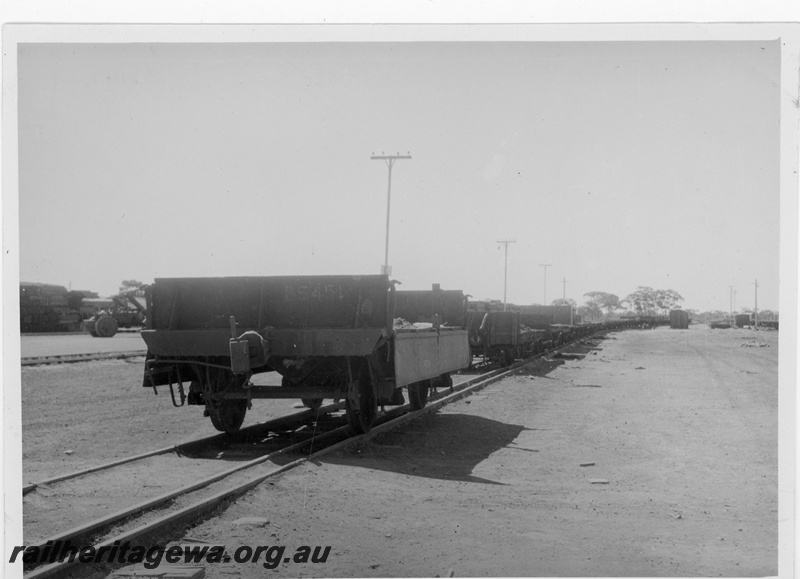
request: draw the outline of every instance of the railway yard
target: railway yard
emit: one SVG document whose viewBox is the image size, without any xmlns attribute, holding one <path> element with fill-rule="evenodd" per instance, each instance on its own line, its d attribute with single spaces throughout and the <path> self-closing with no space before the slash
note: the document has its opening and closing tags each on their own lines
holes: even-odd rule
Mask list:
<svg viewBox="0 0 800 579">
<path fill-rule="evenodd" d="M 333 15 L 245 24 L 83 25 L 55 26 L 24 18 L 6 30 L 10 160 L 4 206 L 4 552 L 3 575 L 20 579 L 188 579 L 464 577 L 798 577 L 797 430 L 797 200 L 798 27 L 788 20 L 639 22 L 628 18 L 593 26 L 540 22 L 527 10 L 517 18 L 441 21 L 349 19 L 338 3 Z"/>
<path fill-rule="evenodd" d="M 241 546 L 331 547 L 324 562 L 297 563 L 287 558 L 267 565 L 229 561 L 203 564 L 205 577 L 307 576 L 360 577 L 431 576 L 761 576 L 778 574 L 778 331 L 716 330 L 697 324 L 684 331 L 666 328 L 598 332 L 506 368 L 454 373 L 454 389 L 438 388 L 441 408 L 432 394 L 427 408 L 390 424 L 381 424 L 409 409 L 387 405 L 369 434 L 351 438 L 342 403 L 311 411 L 288 399 L 255 399 L 238 434 L 217 433 L 199 405 L 174 409 L 168 390 L 142 388 L 145 344 L 135 335 L 121 334 L 101 342 L 104 353 L 130 352 L 132 357 L 40 364 L 34 358 L 81 354 L 83 336 L 22 336 L 22 415 L 24 545 L 75 536 L 73 544 L 98 544 L 128 537 L 143 544 L 224 545 L 230 555 Z M 47 479 L 157 450 L 158 454 L 61 481 Z M 68 575 L 105 577 L 116 569 L 107 565 L 76 565 L 55 571 Z M 253 378 L 255 384 L 277 384 L 268 372 Z M 47 576 L 47 567 L 27 568 L 29 576 Z M 227 495 L 236 482 L 250 488 Z M 78 535 L 69 531 L 95 521 Z"/>
</svg>

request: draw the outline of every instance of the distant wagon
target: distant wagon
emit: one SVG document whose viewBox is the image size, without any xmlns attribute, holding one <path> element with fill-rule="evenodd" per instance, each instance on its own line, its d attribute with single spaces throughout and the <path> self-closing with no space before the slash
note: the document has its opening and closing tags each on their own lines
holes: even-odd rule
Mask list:
<svg viewBox="0 0 800 579">
<path fill-rule="evenodd" d="M 689 323 L 689 316 L 687 312 L 682 310 L 671 310 L 669 316 L 670 328 L 675 329 L 688 329 Z"/>
<path fill-rule="evenodd" d="M 552 325 L 570 325 L 577 323 L 575 317 L 572 306 L 568 305 L 552 305 L 548 306 L 534 305 L 527 306 L 514 306 L 514 310 L 521 313 L 521 322 L 529 327 L 541 329 L 547 329 Z"/>
<path fill-rule="evenodd" d="M 539 341 L 550 334 L 546 330 L 527 327 L 520 322 L 521 313 L 513 311 L 494 311 L 486 312 L 470 310 L 467 316 L 467 326 L 473 355 L 504 366 L 510 364 L 516 359 L 526 358 L 535 353 Z"/>
<path fill-rule="evenodd" d="M 90 292 L 72 291 L 62 286 L 51 284 L 20 282 L 20 333 L 79 331 L 84 315 L 81 305 L 82 301 L 85 297 L 98 297 Z"/>
</svg>

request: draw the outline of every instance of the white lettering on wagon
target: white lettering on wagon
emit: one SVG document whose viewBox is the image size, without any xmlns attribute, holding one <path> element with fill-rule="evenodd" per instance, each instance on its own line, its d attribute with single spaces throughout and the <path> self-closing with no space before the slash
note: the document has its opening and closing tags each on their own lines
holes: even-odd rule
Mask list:
<svg viewBox="0 0 800 579">
<path fill-rule="evenodd" d="M 329 299 L 330 300 L 343 298 L 344 294 L 340 284 L 306 284 L 302 285 L 285 285 L 285 301 L 304 301 Z"/>
</svg>

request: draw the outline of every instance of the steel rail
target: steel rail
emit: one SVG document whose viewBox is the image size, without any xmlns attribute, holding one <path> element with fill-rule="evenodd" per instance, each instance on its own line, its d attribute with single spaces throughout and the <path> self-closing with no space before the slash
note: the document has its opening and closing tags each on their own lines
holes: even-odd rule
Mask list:
<svg viewBox="0 0 800 579">
<path fill-rule="evenodd" d="M 22 489 L 23 496 L 40 487 L 82 476 L 151 457 L 178 451 L 183 448 L 197 444 L 209 443 L 218 440 L 227 440 L 228 436 L 222 433 L 187 441 L 120 459 L 99 465 L 55 476 L 25 485 Z M 249 426 L 241 430 L 239 434 L 265 429 L 287 422 L 299 421 L 312 417 L 317 413 L 313 410 L 309 409 L 302 412 L 282 417 L 262 423 Z M 342 403 L 337 403 L 324 406 L 319 409 L 319 413 L 327 414 L 342 409 Z M 548 355 L 550 351 L 544 352 L 511 366 L 513 368 Z M 452 391 L 459 391 L 472 382 L 474 378 L 453 386 Z M 482 379 L 491 376 L 493 372 L 500 372 L 504 369 L 496 369 L 478 376 Z M 585 336 L 559 346 L 555 351 L 589 336 Z"/>
<path fill-rule="evenodd" d="M 372 429 L 370 433 L 352 437 L 302 458 L 252 478 L 247 481 L 129 531 L 95 545 L 97 549 L 107 544 L 112 546 L 115 541 L 130 541 L 144 534 L 160 532 L 166 527 L 186 518 L 197 517 L 213 509 L 224 500 L 243 493 L 270 477 L 354 443 L 367 440 L 388 429 L 382 427 L 406 416 L 411 406 L 407 404 L 393 409 L 381 416 L 382 423 Z M 306 446 L 323 442 L 328 439 L 351 433 L 348 426 L 343 426 L 316 437 L 290 446 L 207 477 L 193 483 L 52 536 L 33 545 L 41 550 L 47 545 L 81 538 L 126 518 L 142 513 L 181 496 L 200 489 L 240 471 L 259 465 L 281 455 L 299 450 Z M 39 567 L 25 575 L 26 579 L 55 576 L 74 564 L 67 560 Z M 448 397 L 460 395 L 466 384 L 485 379 L 487 375 L 482 375 L 453 387 L 456 392 Z M 427 409 L 411 412 L 414 417 L 420 416 Z M 430 404 L 427 408 L 437 409 Z M 499 373 L 495 370 L 490 375 Z"/>
<path fill-rule="evenodd" d="M 149 499 L 65 531 L 58 533 L 31 546 L 43 549 L 48 542 L 67 541 L 76 540 L 129 517 L 149 511 L 180 496 L 196 491 L 225 478 L 237 472 L 248 469 L 273 459 L 281 455 L 298 451 L 307 446 L 346 434 L 348 426 L 343 426 L 310 439 L 284 447 L 266 455 L 251 460 L 211 475 L 179 488 Z"/>
<path fill-rule="evenodd" d="M 126 543 L 146 536 L 161 534 L 173 527 L 195 520 L 211 512 L 224 502 L 245 493 L 267 479 L 328 454 L 355 444 L 367 442 L 379 434 L 396 429 L 415 419 L 438 410 L 443 406 L 459 400 L 489 385 L 515 373 L 519 370 L 580 341 L 592 338 L 594 334 L 587 334 L 510 366 L 477 376 L 452 387 L 452 393 L 428 403 L 424 408 L 412 412 L 407 404 L 392 410 L 387 415 L 401 414 L 371 428 L 369 433 L 353 436 L 272 470 L 253 477 L 244 482 L 130 530 L 105 540 L 95 545 L 95 549 Z M 349 427 L 345 426 L 309 440 L 298 443 L 193 483 L 183 488 L 160 496 L 50 538 L 41 544 L 40 548 L 48 541 L 56 542 L 87 535 L 94 530 L 108 525 L 111 518 L 117 520 L 152 508 L 175 497 L 201 488 L 239 471 L 258 465 L 279 455 L 294 451 L 313 443 L 349 432 Z M 55 576 L 75 564 L 68 560 L 39 567 L 25 575 L 25 579 L 36 579 Z"/>
<path fill-rule="evenodd" d="M 92 361 L 122 359 L 136 357 L 141 357 L 146 356 L 148 350 L 138 350 L 134 351 L 82 354 L 68 354 L 48 356 L 26 357 L 21 358 L 21 365 L 26 366 L 45 365 L 63 363 L 71 363 Z"/>
<path fill-rule="evenodd" d="M 114 467 L 171 452 L 177 452 L 184 448 L 216 441 L 226 441 L 231 440 L 230 436 L 223 433 L 219 433 L 196 439 L 189 440 L 166 447 L 134 455 L 76 471 L 55 476 L 25 485 L 22 490 L 23 496 L 40 487 L 82 476 L 92 473 L 109 469 Z M 320 407 L 318 411 L 310 409 L 246 427 L 240 430 L 237 434 L 246 434 L 281 426 L 285 423 L 299 422 L 319 415 L 331 413 L 342 409 L 344 403 L 336 403 Z"/>
<path fill-rule="evenodd" d="M 42 486 L 86 475 L 150 457 L 177 451 L 181 449 L 192 445 L 227 439 L 226 435 L 220 433 L 197 439 L 186 441 L 173 445 L 127 457 L 99 465 L 55 476 L 25 485 L 22 489 L 23 496 Z M 308 409 L 302 412 L 278 418 L 267 422 L 249 426 L 238 432 L 245 433 L 268 428 L 289 421 L 301 421 L 315 415 L 315 410 Z M 318 412 L 325 414 L 342 409 L 342 402 L 321 407 Z M 544 352 L 511 366 L 513 368 L 520 364 L 526 364 L 547 355 L 550 351 Z M 452 391 L 457 391 L 461 389 L 473 379 L 470 379 L 452 387 Z M 583 336 L 558 347 L 555 351 L 588 336 Z M 498 372 L 504 369 L 497 369 L 478 376 L 483 377 L 491 376 L 493 372 Z"/>
</svg>

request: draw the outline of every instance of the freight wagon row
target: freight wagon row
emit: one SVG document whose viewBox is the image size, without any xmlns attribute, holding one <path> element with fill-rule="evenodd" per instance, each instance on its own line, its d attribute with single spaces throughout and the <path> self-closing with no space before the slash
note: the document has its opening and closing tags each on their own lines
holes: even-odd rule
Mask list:
<svg viewBox="0 0 800 579">
<path fill-rule="evenodd" d="M 430 323 L 394 323 L 404 309 L 397 306 L 397 291 L 387 276 L 309 276 L 159 279 L 149 288 L 147 328 L 141 333 L 148 347 L 143 386 L 169 385 L 176 405 L 175 388 L 180 404 L 203 405 L 215 428 L 229 433 L 239 429 L 253 398 L 300 398 L 307 407 L 317 408 L 324 399 L 345 400 L 348 423 L 357 432 L 367 432 L 376 418 L 378 406 L 403 403 L 401 388 L 406 388 L 413 408 L 424 407 L 430 386 L 450 383 L 450 373 L 468 367 L 470 356 L 466 329 Z M 282 386 L 257 386 L 249 383 L 253 374 L 277 371 L 282 377 Z"/>
<path fill-rule="evenodd" d="M 128 292 L 122 295 L 102 298 L 95 292 L 79 290 L 69 290 L 61 285 L 23 282 L 20 285 L 20 333 L 49 333 L 85 331 L 96 337 L 112 337 L 119 328 L 134 328 L 143 326 L 145 318 L 145 307 L 136 300 L 135 292 Z"/>
<path fill-rule="evenodd" d="M 512 312 L 478 311 L 460 290 L 398 291 L 386 275 L 368 276 L 308 276 L 157 279 L 148 289 L 148 318 L 142 336 L 148 348 L 142 385 L 147 387 L 169 386 L 174 405 L 202 405 L 216 429 L 231 433 L 239 429 L 254 399 L 299 398 L 308 408 L 318 408 L 324 399 L 345 400 L 347 420 L 355 432 L 367 432 L 375 419 L 378 406 L 403 404 L 402 388 L 406 389 L 412 409 L 424 407 L 431 387 L 452 385 L 451 373 L 471 367 L 474 357 L 500 357 L 507 363 L 598 329 L 594 326 L 572 326 L 552 323 L 546 311 Z M 281 374 L 281 386 L 252 385 L 251 376 L 272 371 Z"/>
</svg>

